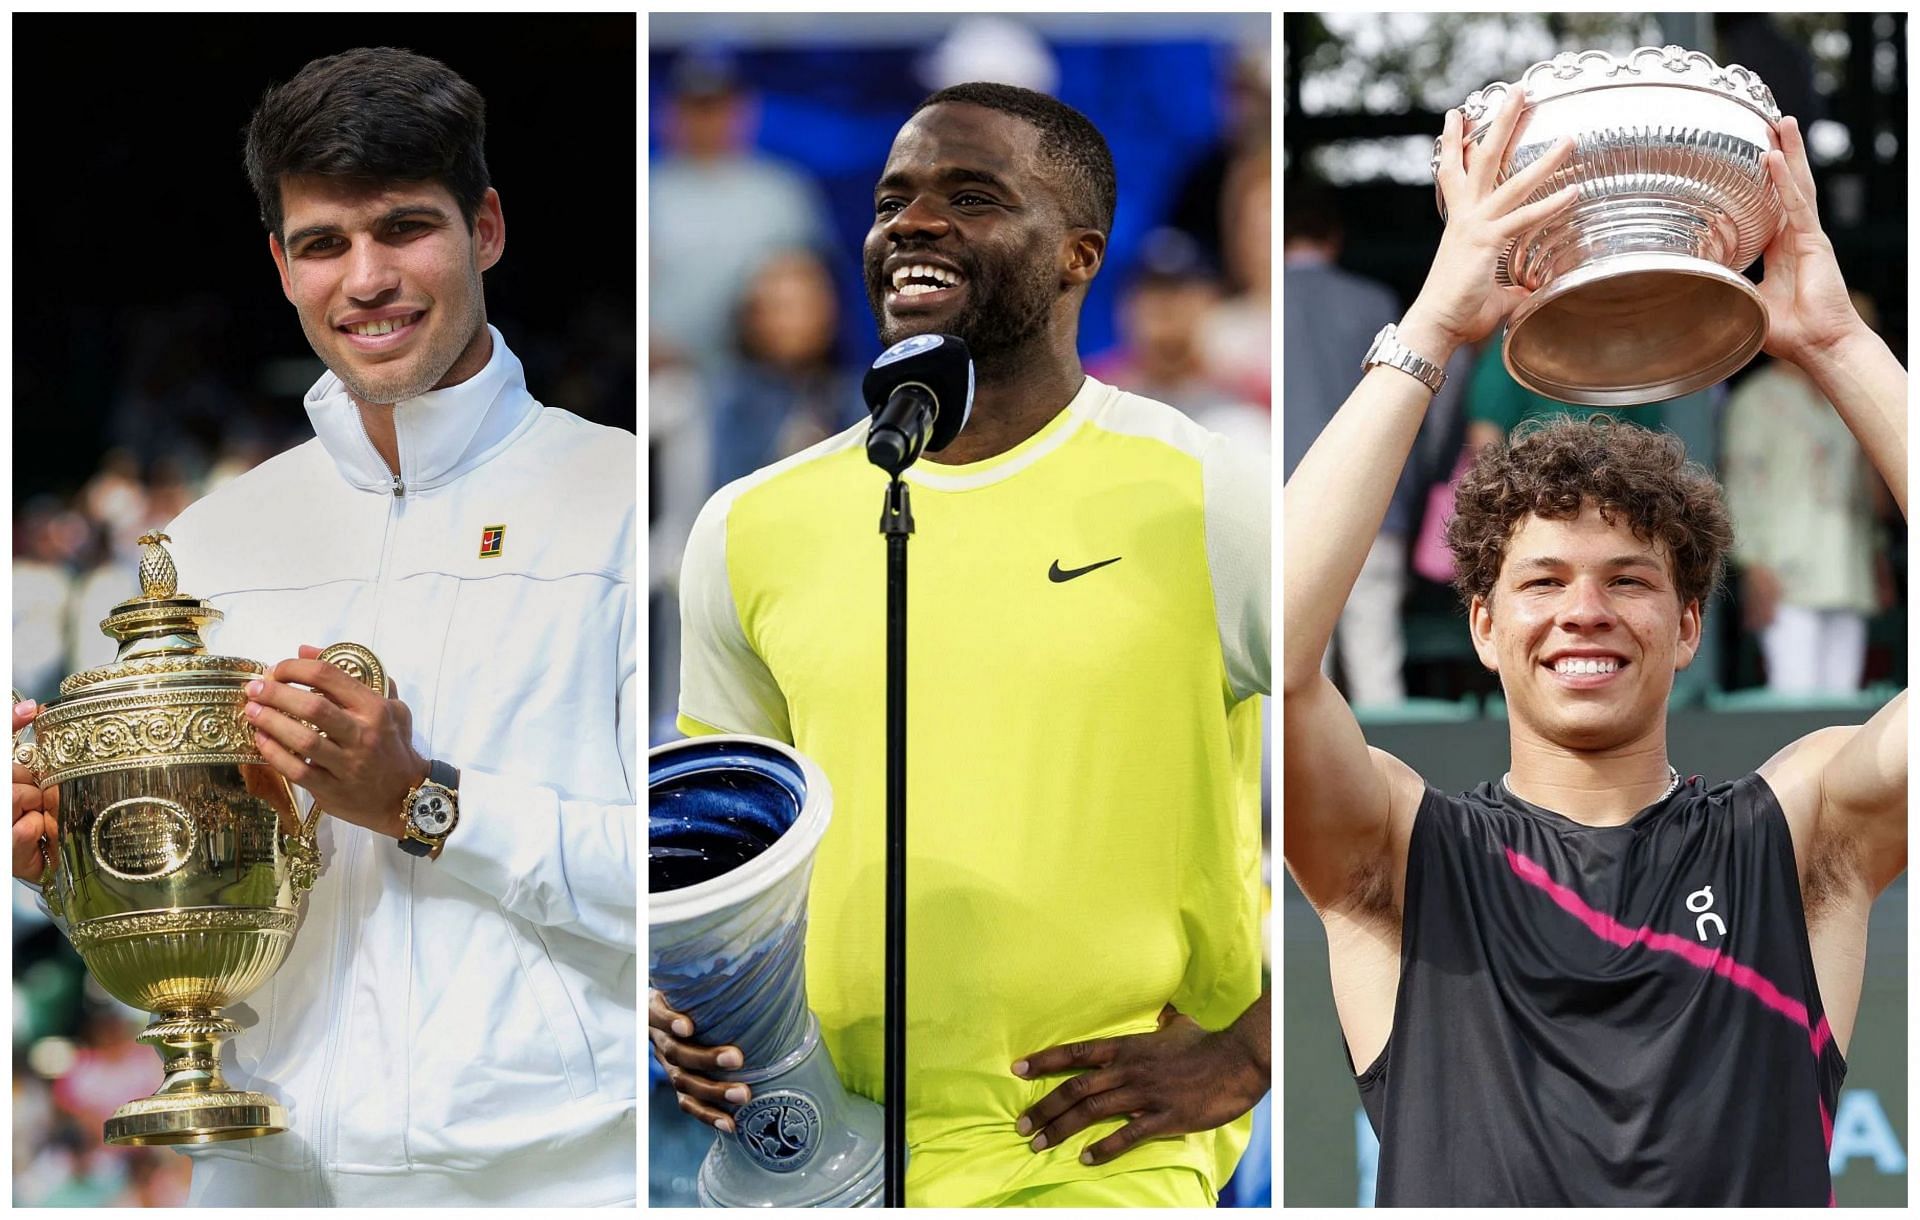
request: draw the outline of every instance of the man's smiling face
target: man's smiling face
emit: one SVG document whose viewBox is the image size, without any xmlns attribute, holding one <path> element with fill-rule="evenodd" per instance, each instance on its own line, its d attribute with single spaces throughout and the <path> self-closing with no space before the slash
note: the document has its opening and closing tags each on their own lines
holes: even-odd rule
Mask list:
<svg viewBox="0 0 1920 1220">
<path fill-rule="evenodd" d="M 875 215 L 863 249 L 865 282 L 882 344 L 888 346 L 917 333 L 951 333 L 963 338 L 975 358 L 989 362 L 1045 333 L 1063 290 L 1061 266 L 1064 225 L 1060 199 L 1039 155 L 1040 132 L 1021 118 L 974 104 L 948 102 L 922 109 L 899 132 L 875 192 Z"/>
<path fill-rule="evenodd" d="M 1509 541 L 1491 599 L 1474 598 L 1470 612 L 1472 636 L 1481 661 L 1499 672 L 1512 719 L 1556 746 L 1582 750 L 1610 749 L 1629 743 L 1660 727 L 1676 671 L 1690 665 L 1701 638 L 1698 601 L 1681 606 L 1665 547 L 1637 538 L 1617 514 L 1610 525 L 1590 502 L 1578 517 L 1567 521 L 1525 516 Z"/>
<path fill-rule="evenodd" d="M 270 238 L 284 293 L 295 306 L 304 332 L 316 353 L 357 398 L 366 403 L 392 404 L 470 377 L 485 365 L 487 351 L 482 273 L 497 262 L 505 243 L 498 196 L 489 188 L 470 231 L 447 188 L 434 182 L 366 186 L 318 176 L 289 176 L 281 182 L 285 239 Z"/>
</svg>

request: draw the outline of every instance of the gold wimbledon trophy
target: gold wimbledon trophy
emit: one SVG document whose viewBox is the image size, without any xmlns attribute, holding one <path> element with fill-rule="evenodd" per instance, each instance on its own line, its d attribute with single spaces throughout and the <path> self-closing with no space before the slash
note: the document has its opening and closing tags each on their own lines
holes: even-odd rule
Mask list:
<svg viewBox="0 0 1920 1220">
<path fill-rule="evenodd" d="M 244 688 L 267 668 L 253 660 L 207 655 L 199 631 L 223 615 L 200 600 L 177 594 L 175 567 L 156 532 L 142 537 L 141 596 L 120 603 L 100 628 L 121 643 L 114 664 L 74 674 L 61 682 L 61 699 L 36 718 L 34 744 L 15 743 L 15 757 L 58 793 L 59 858 L 42 877 L 45 896 L 92 975 L 114 998 L 155 1015 L 138 1039 L 161 1053 L 166 1079 L 154 1094 L 121 1105 L 104 1126 L 109 1144 L 205 1143 L 271 1134 L 287 1129 L 286 1109 L 269 1094 L 232 1089 L 222 1077 L 218 1042 L 241 1029 L 219 1011 L 247 997 L 272 976 L 291 948 L 301 898 L 318 876 L 317 806 L 303 823 L 290 784 L 266 763 L 256 746 Z M 383 669 L 369 649 L 343 642 L 320 655 L 384 695 L 388 689 Z"/>
</svg>

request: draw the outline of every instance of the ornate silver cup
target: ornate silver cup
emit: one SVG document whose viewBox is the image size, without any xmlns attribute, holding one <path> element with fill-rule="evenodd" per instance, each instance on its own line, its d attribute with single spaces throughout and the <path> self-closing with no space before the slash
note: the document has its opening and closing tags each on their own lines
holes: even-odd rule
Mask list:
<svg viewBox="0 0 1920 1220">
<path fill-rule="evenodd" d="M 806 902 L 813 857 L 831 816 L 831 788 L 818 766 L 782 742 L 746 736 L 711 736 L 662 745 L 649 752 L 649 982 L 675 1010 L 688 1014 L 704 1044 L 739 1046 L 746 1066 L 720 1079 L 749 1083 L 755 1096 L 734 1114 L 735 1132 L 718 1136 L 699 1172 L 698 1193 L 706 1206 L 879 1206 L 883 1181 L 881 1108 L 845 1092 L 805 997 Z"/>
<path fill-rule="evenodd" d="M 1768 316 L 1757 292 L 1743 275 L 1777 231 L 1784 215 L 1761 154 L 1778 146 L 1779 110 L 1770 91 L 1751 71 L 1733 64 L 1722 69 L 1704 54 L 1669 46 L 1639 48 L 1621 60 L 1600 51 L 1568 52 L 1530 67 L 1515 85 L 1497 81 L 1469 95 L 1463 109 L 1466 141 L 1485 141 L 1492 107 L 1522 92 L 1534 105 L 1516 129 L 1498 175 L 1503 181 L 1538 158 L 1561 136 L 1573 136 L 1576 147 L 1565 165 L 1530 197 L 1538 200 L 1577 184 L 1581 199 L 1557 218 L 1516 238 L 1502 254 L 1496 277 L 1531 293 L 1509 321 L 1502 357 L 1516 381 L 1541 394 L 1572 403 L 1607 406 L 1637 405 L 1679 396 L 1714 384 L 1740 369 L 1764 342 Z"/>
</svg>

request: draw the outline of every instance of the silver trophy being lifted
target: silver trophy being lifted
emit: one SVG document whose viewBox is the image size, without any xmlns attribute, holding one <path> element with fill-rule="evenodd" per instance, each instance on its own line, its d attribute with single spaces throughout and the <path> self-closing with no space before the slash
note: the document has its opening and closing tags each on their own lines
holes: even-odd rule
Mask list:
<svg viewBox="0 0 1920 1220">
<path fill-rule="evenodd" d="M 1637 405 L 1675 397 L 1718 383 L 1746 364 L 1764 343 L 1768 316 L 1755 288 L 1742 274 L 1778 232 L 1784 211 L 1761 157 L 1779 146 L 1780 112 L 1769 89 L 1755 74 L 1737 65 L 1722 67 L 1702 53 L 1671 46 L 1639 48 L 1621 59 L 1600 51 L 1568 52 L 1532 66 L 1513 84 L 1497 81 L 1469 95 L 1463 108 L 1465 141 L 1485 141 L 1491 109 L 1522 93 L 1533 105 L 1515 130 L 1498 175 L 1502 182 L 1570 135 L 1576 146 L 1566 162 L 1528 198 L 1545 199 L 1571 185 L 1579 188 L 1578 203 L 1508 244 L 1498 264 L 1497 279 L 1532 294 L 1510 319 L 1503 347 L 1505 365 L 1518 382 L 1537 393 L 1571 403 L 1604 406 Z"/>
<path fill-rule="evenodd" d="M 705 1206 L 881 1206 L 883 1112 L 874 1102 L 845 1093 L 805 995 L 806 904 L 813 857 L 831 817 L 831 788 L 818 766 L 782 742 L 746 736 L 721 735 L 669 743 L 649 752 L 649 982 L 674 1010 L 690 1015 L 703 1043 L 738 1046 L 746 1067 L 717 1074 L 718 1080 L 750 1084 L 754 1097 L 734 1113 L 735 1132 L 719 1135 L 698 1172 L 698 1193 Z"/>
</svg>

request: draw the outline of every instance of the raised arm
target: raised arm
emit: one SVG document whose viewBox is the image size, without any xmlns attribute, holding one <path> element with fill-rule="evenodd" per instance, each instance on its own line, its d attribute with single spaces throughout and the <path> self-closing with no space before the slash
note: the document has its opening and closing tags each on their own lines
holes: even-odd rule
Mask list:
<svg viewBox="0 0 1920 1220">
<path fill-rule="evenodd" d="M 1807 372 L 1856 437 L 1905 518 L 1907 497 L 1907 374 L 1885 343 L 1867 327 L 1852 306 L 1830 242 L 1818 222 L 1815 187 L 1796 119 L 1789 117 L 1781 122 L 1782 151 L 1765 153 L 1766 164 L 1783 201 L 1785 224 L 1764 253 L 1765 276 L 1758 288 L 1770 316 L 1766 352 L 1797 364 Z"/>
<path fill-rule="evenodd" d="M 1764 155 L 1785 210 L 1785 224 L 1765 252 L 1765 276 L 1759 288 L 1770 315 L 1766 351 L 1803 367 L 1855 436 L 1905 517 L 1907 484 L 1907 375 L 1884 342 L 1865 325 L 1851 305 L 1830 241 L 1819 225 L 1813 180 L 1796 119 L 1786 118 L 1781 125 L 1782 151 Z M 1794 822 L 1802 869 L 1835 869 L 1876 895 L 1905 868 L 1908 753 L 1907 698 L 1904 690 L 1863 725 L 1822 730 L 1790 745 L 1763 768 Z"/>
<path fill-rule="evenodd" d="M 1370 754 L 1349 707 L 1320 671 L 1321 657 L 1380 526 L 1432 396 L 1424 382 L 1394 368 L 1376 366 L 1367 373 L 1302 459 L 1284 490 L 1283 730 L 1285 747 L 1284 855 L 1306 896 L 1322 908 L 1344 900 L 1368 857 L 1384 850 L 1392 794 L 1419 791 L 1418 781 L 1404 766 Z M 1550 218 L 1578 198 L 1573 187 L 1533 204 L 1524 201 L 1562 164 L 1573 146 L 1566 139 L 1503 185 L 1496 181 L 1502 155 L 1523 111 L 1509 102 L 1482 143 L 1463 148 L 1463 116 L 1449 110 L 1441 142 L 1439 184 L 1447 205 L 1448 225 L 1424 287 L 1398 329 L 1401 344 L 1443 367 L 1459 346 L 1484 338 L 1525 298 L 1521 289 L 1495 285 L 1495 263 L 1501 247 L 1515 235 Z"/>
</svg>

